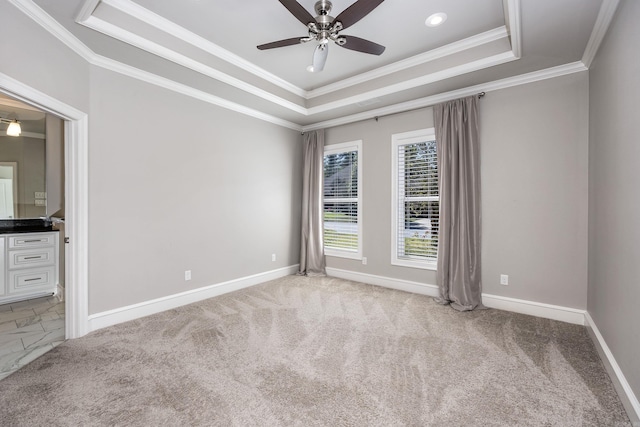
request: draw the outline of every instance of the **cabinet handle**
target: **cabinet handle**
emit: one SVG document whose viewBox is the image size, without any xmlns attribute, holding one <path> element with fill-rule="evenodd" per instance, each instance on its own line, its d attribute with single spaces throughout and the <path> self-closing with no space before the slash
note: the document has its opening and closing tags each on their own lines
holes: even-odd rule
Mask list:
<svg viewBox="0 0 640 427">
<path fill-rule="evenodd" d="M 42 239 L 34 239 L 32 240 L 23 240 L 23 243 L 28 243 L 41 242 L 45 241 Z"/>
<path fill-rule="evenodd" d="M 37 278 L 27 279 L 23 280 L 26 282 L 40 280 L 43 278 L 39 277 Z"/>
<path fill-rule="evenodd" d="M 24 257 L 23 259 L 27 260 L 30 259 L 39 259 L 43 257 L 41 256 L 33 256 L 29 257 Z"/>
</svg>

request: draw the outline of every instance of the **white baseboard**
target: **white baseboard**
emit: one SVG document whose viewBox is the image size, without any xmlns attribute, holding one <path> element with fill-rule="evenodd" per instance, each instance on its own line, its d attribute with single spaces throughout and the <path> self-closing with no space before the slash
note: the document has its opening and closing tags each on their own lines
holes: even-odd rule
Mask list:
<svg viewBox="0 0 640 427">
<path fill-rule="evenodd" d="M 576 309 L 567 307 L 548 304 L 500 296 L 482 293 L 482 298 L 483 304 L 487 307 L 524 314 L 581 325 L 584 325 L 585 310 Z"/>
<path fill-rule="evenodd" d="M 585 321 L 587 329 L 594 343 L 602 361 L 608 373 L 633 425 L 640 425 L 640 404 L 613 355 L 600 332 L 590 314 L 586 311 L 585 316 Z"/>
<path fill-rule="evenodd" d="M 483 304 L 488 307 L 545 318 L 562 321 L 575 324 L 584 325 L 584 317 L 585 311 L 566 307 L 504 297 L 487 294 L 482 295 Z M 333 268 L 327 268 L 327 274 L 331 276 L 399 290 L 435 297 L 439 295 L 438 290 L 436 285 L 422 283 L 351 271 Z"/>
<path fill-rule="evenodd" d="M 330 276 L 344 279 L 398 290 L 435 297 L 439 296 L 437 286 L 428 284 L 380 276 L 357 272 L 334 268 L 326 268 L 327 274 Z"/>
<path fill-rule="evenodd" d="M 268 281 L 296 273 L 298 269 L 298 264 L 225 282 L 219 283 L 196 289 L 152 300 L 94 314 L 89 316 L 89 331 L 94 331 L 105 327 L 140 318 L 224 294 L 235 291 Z"/>
</svg>

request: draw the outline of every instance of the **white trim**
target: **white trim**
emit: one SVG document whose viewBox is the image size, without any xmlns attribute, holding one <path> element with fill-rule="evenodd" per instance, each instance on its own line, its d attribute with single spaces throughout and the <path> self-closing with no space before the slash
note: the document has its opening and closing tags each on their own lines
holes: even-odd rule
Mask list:
<svg viewBox="0 0 640 427">
<path fill-rule="evenodd" d="M 83 25 L 96 31 L 126 43 L 162 58 L 241 90 L 297 113 L 306 114 L 306 108 L 300 105 L 273 94 L 202 63 L 163 46 L 146 39 L 93 16 L 80 23 Z"/>
<path fill-rule="evenodd" d="M 307 125 L 302 127 L 303 132 L 320 129 L 333 127 L 383 116 L 431 106 L 443 102 L 459 98 L 476 94 L 483 91 L 487 92 L 521 85 L 588 70 L 580 60 L 573 63 L 567 64 L 486 83 L 476 85 L 427 97 L 417 99 L 384 107 L 334 119 Z"/>
<path fill-rule="evenodd" d="M 89 320 L 89 327 L 91 331 L 147 316 L 193 303 L 256 285 L 267 281 L 272 280 L 296 273 L 298 269 L 298 265 L 289 266 L 248 276 L 195 289 L 147 301 L 90 315 Z"/>
<path fill-rule="evenodd" d="M 543 318 L 562 321 L 575 324 L 584 325 L 585 311 L 571 308 L 517 299 L 485 294 L 483 292 L 482 297 L 483 304 L 488 307 L 513 312 L 525 314 Z M 329 276 L 345 279 L 423 295 L 435 297 L 439 296 L 438 289 L 436 285 L 422 283 L 363 273 L 328 267 L 326 269 Z"/>
<path fill-rule="evenodd" d="M 75 21 L 79 23 L 87 19 L 92 15 L 99 4 L 103 0 L 85 0 L 82 5 L 76 17 Z"/>
<path fill-rule="evenodd" d="M 511 42 L 512 52 L 517 59 L 521 58 L 521 39 L 522 41 L 521 32 L 521 15 L 520 0 L 506 0 L 506 9 L 505 17 L 507 21 L 508 30 Z"/>
<path fill-rule="evenodd" d="M 87 114 L 30 87 L 0 72 L 0 90 L 21 101 L 32 104 L 40 109 L 65 119 L 65 189 L 66 211 L 65 226 L 66 234 L 70 239 L 66 260 L 66 313 L 65 332 L 67 338 L 77 338 L 87 333 L 88 316 L 88 155 L 88 118 Z"/>
<path fill-rule="evenodd" d="M 434 285 L 411 281 L 363 273 L 334 268 L 328 267 L 326 269 L 328 275 L 330 276 L 344 279 L 403 291 L 423 295 L 434 297 L 438 297 L 438 288 Z"/>
<path fill-rule="evenodd" d="M 498 40 L 508 36 L 506 28 L 503 26 L 449 44 L 414 56 L 346 79 L 311 90 L 306 93 L 306 98 L 310 99 L 321 96 L 375 79 L 404 70 L 451 55 Z"/>
<path fill-rule="evenodd" d="M 589 68 L 596 55 L 598 49 L 605 36 L 619 4 L 619 0 L 603 0 L 594 27 L 582 58 L 582 61 L 587 68 Z"/>
<path fill-rule="evenodd" d="M 328 155 L 347 152 L 356 151 L 358 157 L 357 162 L 358 169 L 357 172 L 358 188 L 357 205 L 357 231 L 358 245 L 356 251 L 343 250 L 334 248 L 330 248 L 324 247 L 324 255 L 329 256 L 361 260 L 363 255 L 363 225 L 362 221 L 363 195 L 363 181 L 362 176 L 363 172 L 363 157 L 362 140 L 357 140 L 342 143 L 327 145 L 324 146 L 324 155 Z M 325 200 L 323 194 L 323 201 Z"/>
<path fill-rule="evenodd" d="M 101 56 L 96 56 L 94 65 L 165 89 L 178 93 L 233 111 L 271 123 L 298 131 L 302 129 L 300 125 L 288 121 L 262 112 L 194 88 L 190 86 L 176 82 L 172 80 Z"/>
<path fill-rule="evenodd" d="M 98 0 L 156 28 L 158 30 L 177 38 L 182 41 L 189 44 L 261 78 L 298 96 L 305 97 L 306 91 L 267 71 L 231 52 L 200 36 L 169 20 L 131 1 L 123 0 Z M 79 23 L 84 24 L 88 17 L 79 14 L 76 20 Z"/>
<path fill-rule="evenodd" d="M 587 311 L 585 314 L 585 324 L 590 335 L 619 396 L 626 410 L 633 425 L 640 424 L 640 403 L 635 395 L 624 374 L 616 361 L 614 356 L 606 343 L 595 322 Z"/>
<path fill-rule="evenodd" d="M 516 59 L 511 51 L 508 51 L 488 57 L 473 61 L 432 73 L 386 86 L 359 94 L 323 104 L 307 109 L 307 115 L 312 115 L 359 103 L 368 100 L 393 94 L 398 92 L 433 83 L 464 74 L 509 62 Z"/>
<path fill-rule="evenodd" d="M 543 303 L 506 297 L 482 293 L 482 302 L 487 307 L 545 318 L 580 325 L 584 325 L 584 320 L 585 310 L 571 308 Z"/>
</svg>

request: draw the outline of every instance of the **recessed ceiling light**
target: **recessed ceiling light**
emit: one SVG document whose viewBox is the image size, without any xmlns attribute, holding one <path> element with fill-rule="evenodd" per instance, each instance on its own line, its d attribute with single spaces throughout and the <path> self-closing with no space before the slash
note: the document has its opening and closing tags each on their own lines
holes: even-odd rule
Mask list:
<svg viewBox="0 0 640 427">
<path fill-rule="evenodd" d="M 446 21 L 447 17 L 446 13 L 436 13 L 431 15 L 426 19 L 425 24 L 427 26 L 431 27 L 435 27 L 440 25 Z"/>
</svg>

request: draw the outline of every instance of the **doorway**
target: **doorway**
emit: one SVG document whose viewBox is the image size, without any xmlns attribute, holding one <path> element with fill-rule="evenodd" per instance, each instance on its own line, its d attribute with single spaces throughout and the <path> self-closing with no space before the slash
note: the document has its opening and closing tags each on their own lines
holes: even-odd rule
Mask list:
<svg viewBox="0 0 640 427">
<path fill-rule="evenodd" d="M 54 115 L 64 120 L 65 197 L 65 234 L 62 239 L 66 242 L 65 249 L 65 335 L 66 339 L 81 337 L 89 331 L 88 314 L 88 115 L 81 111 L 3 73 L 0 73 L 0 92 Z"/>
</svg>

